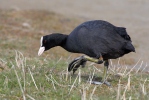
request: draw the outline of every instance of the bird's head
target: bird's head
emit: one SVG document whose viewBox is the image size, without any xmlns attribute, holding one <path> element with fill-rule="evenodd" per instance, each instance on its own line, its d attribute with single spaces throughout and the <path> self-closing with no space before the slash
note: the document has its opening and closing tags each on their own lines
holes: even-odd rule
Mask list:
<svg viewBox="0 0 149 100">
<path fill-rule="evenodd" d="M 58 33 L 54 33 L 49 35 L 43 36 L 41 37 L 40 42 L 40 47 L 38 52 L 38 56 L 40 56 L 44 51 L 49 50 L 49 49 L 54 47 L 57 46 L 62 46 L 63 42 L 64 40 L 65 42 L 65 38 L 66 40 L 67 35 L 65 35 Z"/>
<path fill-rule="evenodd" d="M 38 52 L 38 56 L 40 56 L 44 51 L 48 50 L 53 47 L 54 47 L 54 38 L 51 37 L 53 36 L 47 35 L 46 36 L 42 36 L 40 40 L 40 47 Z"/>
</svg>

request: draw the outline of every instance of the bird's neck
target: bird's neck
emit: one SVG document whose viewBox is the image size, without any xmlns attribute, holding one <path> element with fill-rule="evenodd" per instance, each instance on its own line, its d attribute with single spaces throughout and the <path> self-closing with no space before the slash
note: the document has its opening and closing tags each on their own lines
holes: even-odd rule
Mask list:
<svg viewBox="0 0 149 100">
<path fill-rule="evenodd" d="M 68 35 L 62 34 L 60 33 L 56 33 L 52 35 L 52 37 L 54 40 L 54 44 L 55 46 L 59 46 L 64 47 L 66 43 Z"/>
<path fill-rule="evenodd" d="M 63 34 L 59 39 L 59 43 L 60 42 L 58 46 L 60 46 L 65 49 L 68 49 L 66 48 L 66 44 L 68 36 L 68 35 Z"/>
</svg>

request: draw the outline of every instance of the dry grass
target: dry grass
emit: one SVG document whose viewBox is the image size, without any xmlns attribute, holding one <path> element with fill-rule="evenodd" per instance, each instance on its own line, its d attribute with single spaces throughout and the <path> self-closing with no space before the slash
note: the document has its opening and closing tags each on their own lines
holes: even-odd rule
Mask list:
<svg viewBox="0 0 149 100">
<path fill-rule="evenodd" d="M 1 85 L 0 92 L 1 90 L 0 97 L 0 98 L 5 99 L 11 99 L 9 98 L 17 99 L 21 99 L 25 100 L 32 99 L 32 100 L 41 99 L 45 100 L 50 99 L 59 99 L 66 100 L 64 99 L 72 100 L 72 99 L 76 100 L 80 99 L 82 100 L 86 100 L 90 99 L 92 100 L 97 99 L 108 100 L 106 99 L 115 100 L 123 100 L 130 99 L 128 100 L 135 99 L 139 100 L 141 99 L 146 100 L 149 98 L 148 93 L 149 95 L 149 82 L 148 73 L 142 72 L 143 69 L 138 68 L 137 70 L 132 69 L 128 69 L 127 66 L 124 66 L 119 63 L 115 66 L 111 61 L 110 68 L 108 74 L 108 81 L 110 81 L 112 86 L 110 87 L 104 85 L 96 85 L 90 84 L 90 80 L 95 80 L 99 81 L 101 78 L 103 71 L 98 68 L 93 64 L 87 64 L 90 66 L 87 66 L 83 69 L 81 68 L 77 71 L 75 75 L 71 75 L 73 74 L 67 72 L 67 69 L 68 61 L 73 58 L 69 58 L 65 60 L 63 59 L 53 59 L 53 60 L 46 58 L 43 60 L 26 58 L 21 52 L 17 51 L 16 52 L 15 57 L 15 61 L 14 62 L 10 61 L 11 64 L 9 66 L 9 61 L 0 62 L 6 66 L 3 71 L 0 72 L 0 81 Z M 137 64 L 137 66 L 142 65 L 143 65 L 140 60 Z"/>
<path fill-rule="evenodd" d="M 80 68 L 75 75 L 67 72 L 67 64 L 75 57 L 79 54 L 71 54 L 59 47 L 51 49 L 50 53 L 46 53 L 41 57 L 37 57 L 37 53 L 39 45 L 39 40 L 42 35 L 48 34 L 52 32 L 60 32 L 68 34 L 72 29 L 80 23 L 84 21 L 84 19 L 72 19 L 65 16 L 59 15 L 52 12 L 42 11 L 20 11 L 10 10 L 8 11 L 4 10 L 0 10 L 0 21 L 1 19 L 0 28 L 0 84 L 0 99 L 10 99 L 14 100 L 19 99 L 29 100 L 27 99 L 36 100 L 47 100 L 51 99 L 72 100 L 76 100 L 80 99 L 85 100 L 91 99 L 92 100 L 96 99 L 109 100 L 117 100 L 124 99 L 122 100 L 130 99 L 147 100 L 149 97 L 149 83 L 148 72 L 145 71 L 148 65 L 140 59 L 137 63 L 134 57 L 126 56 L 122 59 L 112 60 L 110 62 L 110 66 L 108 79 L 111 83 L 112 87 L 110 88 L 104 85 L 99 85 L 99 86 L 91 84 L 89 81 L 94 80 L 101 80 L 103 71 L 101 65 L 97 65 L 92 63 L 88 63 L 84 69 Z"/>
</svg>

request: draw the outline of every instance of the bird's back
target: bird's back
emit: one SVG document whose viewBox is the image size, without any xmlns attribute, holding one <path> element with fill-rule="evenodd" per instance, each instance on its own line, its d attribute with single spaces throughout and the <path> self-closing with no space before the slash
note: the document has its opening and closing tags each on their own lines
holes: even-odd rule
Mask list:
<svg viewBox="0 0 149 100">
<path fill-rule="evenodd" d="M 111 53 L 115 54 L 119 52 L 123 47 L 124 44 L 125 46 L 125 43 L 132 41 L 127 33 L 125 28 L 121 27 L 117 27 L 113 25 L 108 22 L 100 20 L 93 20 L 95 21 L 90 21 L 83 23 L 77 27 L 72 31 L 68 37 L 68 42 L 70 43 L 71 41 L 71 46 L 72 52 L 74 51 L 80 53 L 84 53 L 90 56 L 94 57 L 98 57 L 100 54 L 103 55 Z M 115 58 L 121 55 L 117 55 L 118 56 L 114 57 L 113 58 Z M 105 55 L 109 57 L 111 55 Z M 112 58 L 112 57 L 113 55 L 112 54 L 110 58 Z"/>
</svg>

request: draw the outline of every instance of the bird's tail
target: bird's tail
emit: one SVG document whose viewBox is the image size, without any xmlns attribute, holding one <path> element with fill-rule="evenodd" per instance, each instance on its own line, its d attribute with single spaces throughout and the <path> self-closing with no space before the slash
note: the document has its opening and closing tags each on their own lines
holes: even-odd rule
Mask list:
<svg viewBox="0 0 149 100">
<path fill-rule="evenodd" d="M 125 46 L 125 50 L 127 50 L 129 52 L 135 52 L 135 49 L 133 45 L 131 44 L 133 43 L 128 42 Z"/>
</svg>

